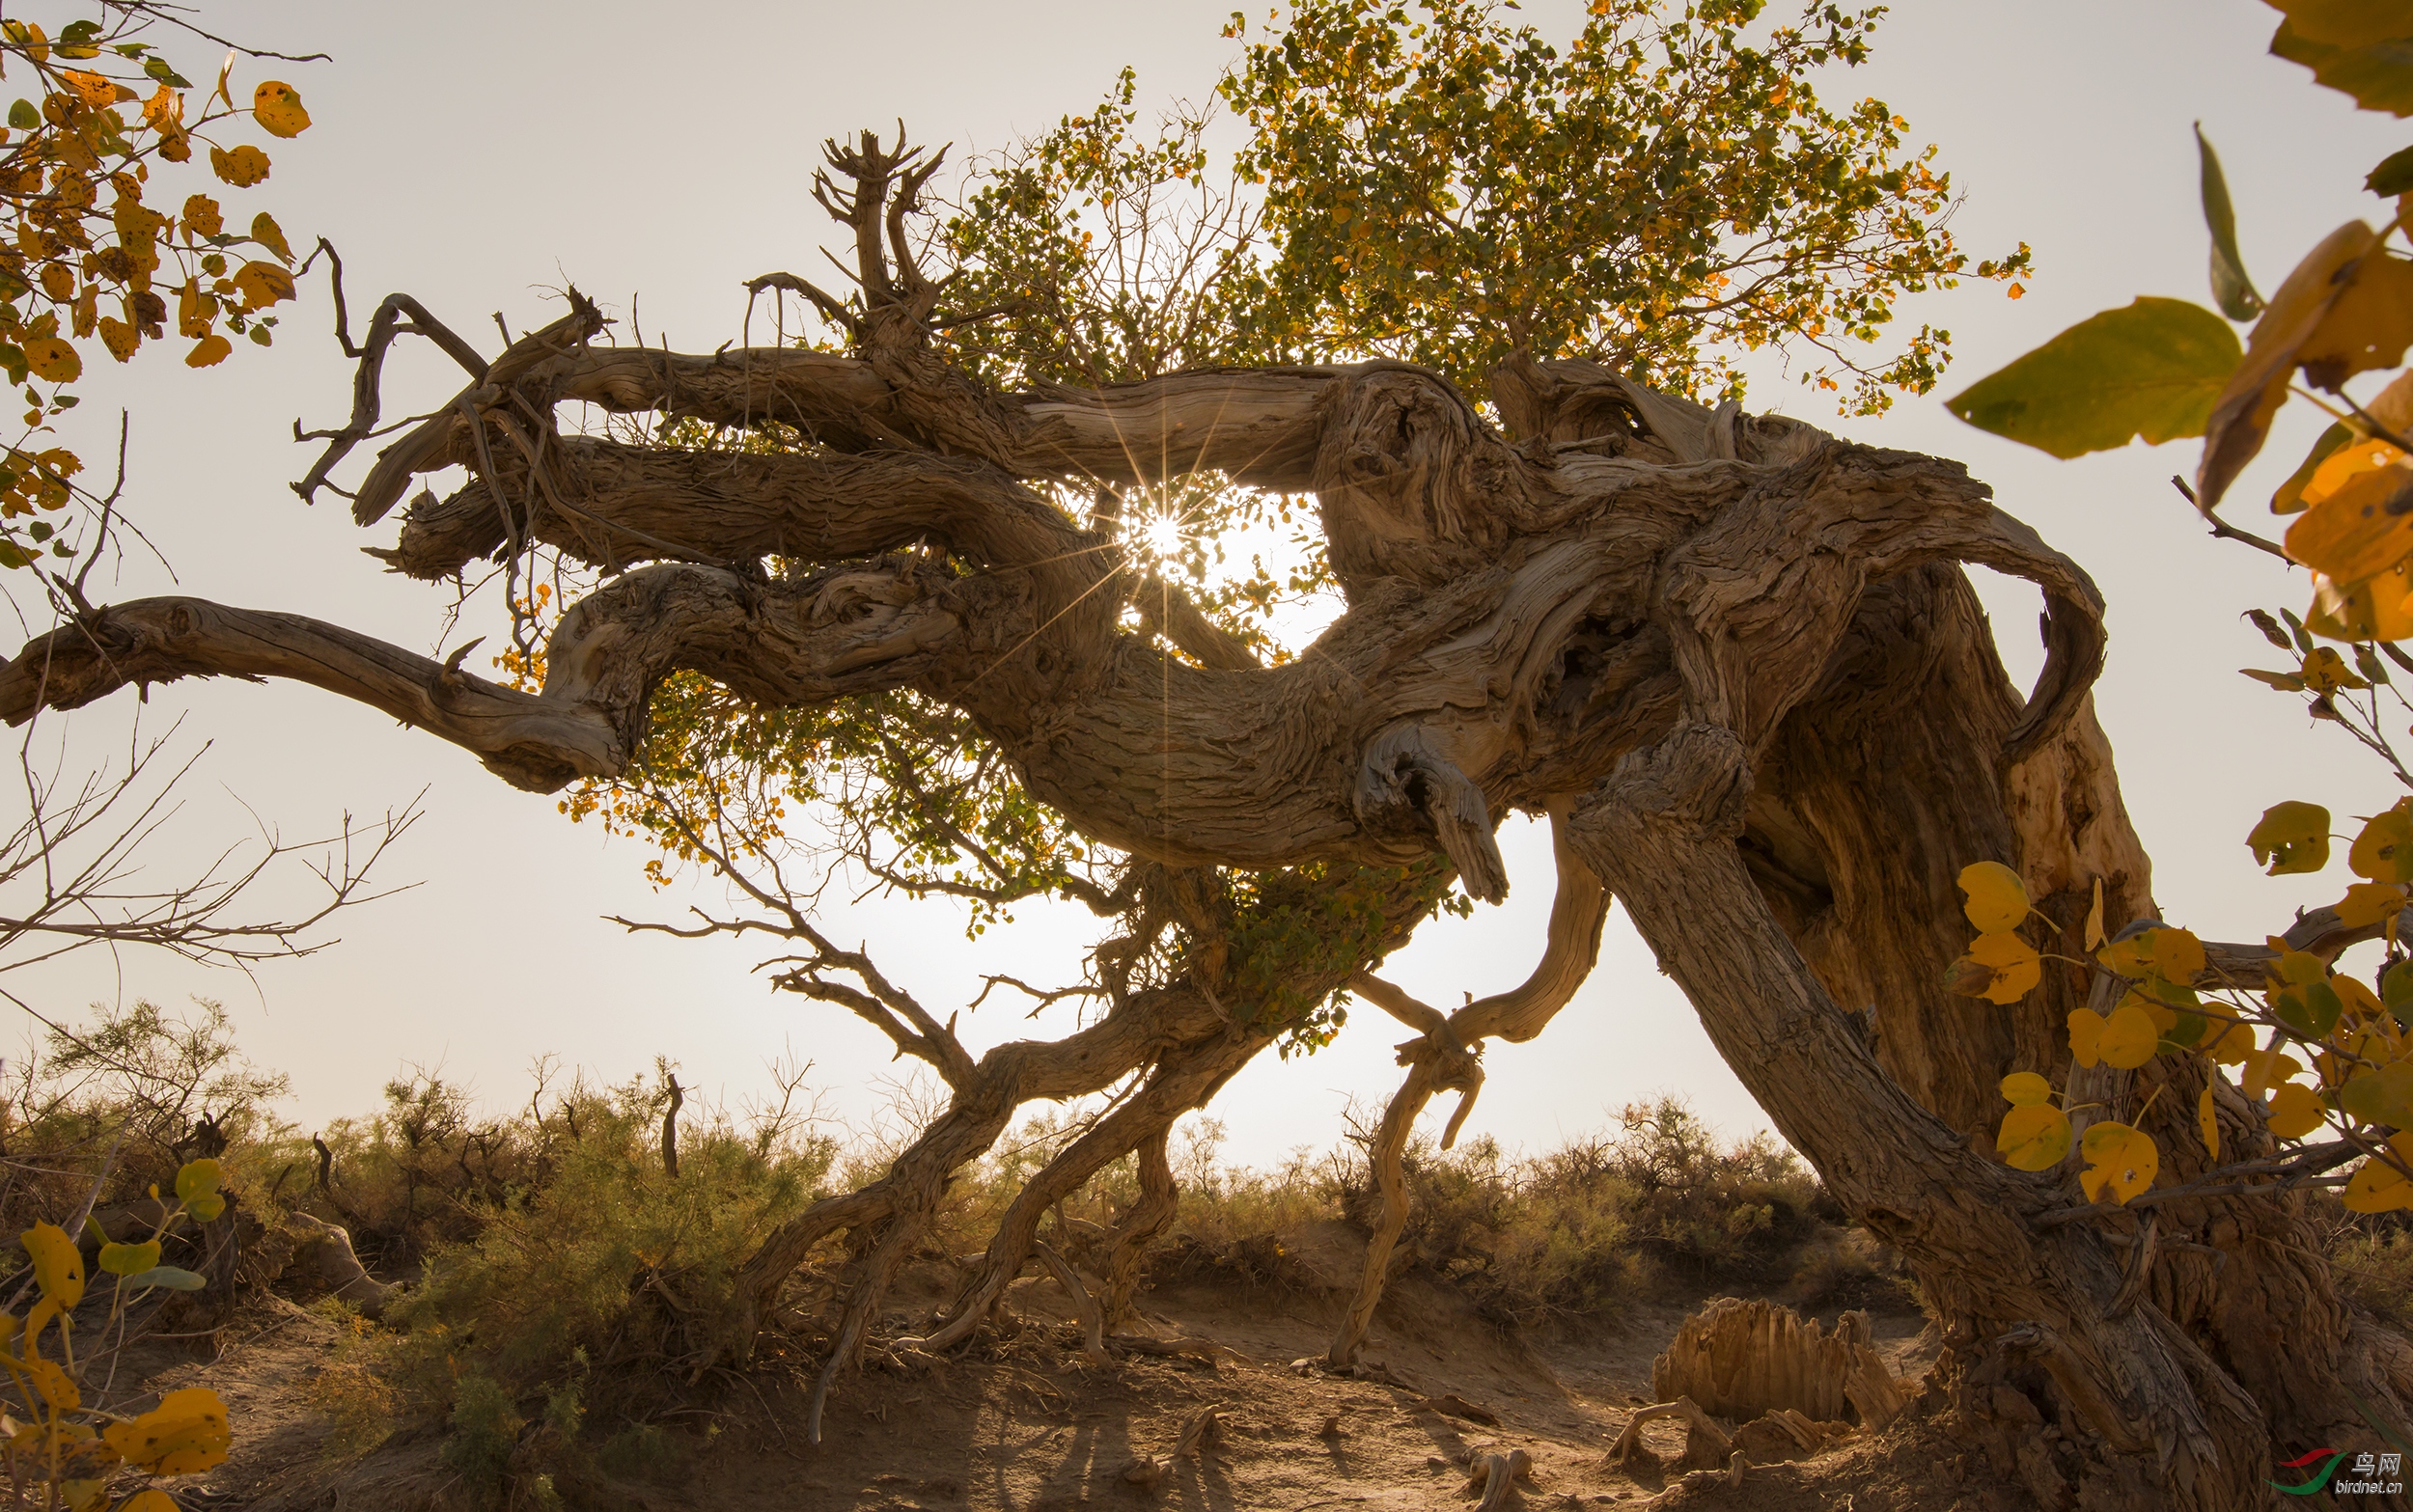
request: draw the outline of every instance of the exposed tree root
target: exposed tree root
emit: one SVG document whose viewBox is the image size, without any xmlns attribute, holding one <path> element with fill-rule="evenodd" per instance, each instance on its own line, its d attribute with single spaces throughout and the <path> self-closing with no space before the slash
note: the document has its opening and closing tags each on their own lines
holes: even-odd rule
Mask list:
<svg viewBox="0 0 2413 1512">
<path fill-rule="evenodd" d="M 1480 1493 L 1481 1499 L 1474 1512 L 1496 1512 L 1507 1505 L 1516 1480 L 1530 1478 L 1532 1462 L 1528 1451 L 1520 1448 L 1506 1452 L 1489 1452 L 1479 1455 L 1470 1463 L 1468 1478 L 1460 1490 L 1461 1497 Z"/>
<path fill-rule="evenodd" d="M 1105 1345 L 1102 1310 L 1072 1267 L 1052 1246 L 1034 1240 L 1034 1249 L 1062 1287 L 1075 1303 L 1080 1318 L 1084 1356 L 1092 1365 L 1102 1367 L 1113 1362 Z"/>
<path fill-rule="evenodd" d="M 316 1239 L 310 1250 L 319 1279 L 332 1294 L 369 1318 L 379 1318 L 396 1288 L 371 1278 L 356 1256 L 347 1228 L 302 1213 L 292 1213 L 286 1222 Z"/>
<path fill-rule="evenodd" d="M 1103 1306 L 1107 1328 L 1119 1327 L 1128 1316 L 1148 1246 L 1168 1228 L 1179 1212 L 1178 1194 L 1170 1167 L 1168 1150 L 1170 1126 L 1141 1141 L 1137 1150 L 1140 1198 L 1118 1222 L 1108 1239 Z"/>
<path fill-rule="evenodd" d="M 1162 1459 L 1144 1456 L 1135 1459 L 1120 1472 L 1120 1479 L 1147 1491 L 1153 1492 L 1165 1476 L 1173 1471 L 1181 1460 L 1195 1450 L 1203 1455 L 1220 1437 L 1221 1421 L 1219 1409 L 1207 1406 L 1186 1419 L 1174 1446 Z"/>
<path fill-rule="evenodd" d="M 1644 1422 L 1678 1416 L 1687 1422 L 1687 1443 L 1679 1464 L 1688 1469 L 1709 1469 L 1725 1464 L 1733 1450 L 1729 1434 L 1687 1396 L 1637 1409 L 1607 1453 L 1608 1463 L 1623 1468 L 1659 1468 L 1659 1458 L 1642 1442 L 1640 1431 Z"/>
</svg>

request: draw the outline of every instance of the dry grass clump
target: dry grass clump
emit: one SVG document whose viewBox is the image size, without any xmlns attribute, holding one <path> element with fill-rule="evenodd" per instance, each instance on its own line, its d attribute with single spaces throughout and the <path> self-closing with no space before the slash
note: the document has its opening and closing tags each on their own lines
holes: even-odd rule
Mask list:
<svg viewBox="0 0 2413 1512">
<path fill-rule="evenodd" d="M 2316 1190 L 2307 1196 L 2330 1232 L 2326 1252 L 2335 1270 L 2341 1290 L 2351 1300 L 2401 1330 L 2413 1333 L 2413 1223 L 2404 1212 L 2371 1215 L 2349 1214 L 2333 1192 Z"/>
</svg>

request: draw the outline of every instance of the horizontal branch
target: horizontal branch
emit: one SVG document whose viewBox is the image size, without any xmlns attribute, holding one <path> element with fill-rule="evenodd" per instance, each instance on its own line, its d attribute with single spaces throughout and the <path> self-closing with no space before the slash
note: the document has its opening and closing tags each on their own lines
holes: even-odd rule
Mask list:
<svg viewBox="0 0 2413 1512">
<path fill-rule="evenodd" d="M 863 457 L 679 451 L 563 436 L 545 477 L 562 498 L 559 507 L 529 487 L 524 460 L 490 448 L 498 477 L 473 482 L 447 499 L 413 505 L 394 548 L 374 552 L 397 570 L 425 580 L 450 576 L 501 548 L 513 531 L 595 565 L 614 568 L 673 555 L 724 564 L 778 557 L 811 564 L 853 560 L 929 541 L 979 566 L 1045 564 L 1073 594 L 1123 561 L 1107 537 L 1078 529 L 1063 512 L 992 466 L 925 454 L 894 453 Z M 443 451 L 429 469 L 475 459 L 465 419 L 456 416 Z"/>
<path fill-rule="evenodd" d="M 1312 486 L 1328 394 L 1339 384 L 1379 365 L 1324 368 L 1192 370 L 1138 383 L 1083 389 L 1068 387 L 989 396 L 985 418 L 1001 442 L 978 456 L 1018 477 L 1149 483 L 1202 471 L 1218 471 L 1254 487 L 1295 491 Z M 865 452 L 901 443 L 934 448 L 934 439 L 912 413 L 912 398 L 891 386 L 867 360 L 781 347 L 745 347 L 701 357 L 626 347 L 586 349 L 558 360 L 548 374 L 562 399 L 588 401 L 614 413 L 658 413 L 733 426 L 781 422 L 837 452 Z"/>
<path fill-rule="evenodd" d="M 363 702 L 462 747 L 517 787 L 549 792 L 582 777 L 610 777 L 624 771 L 643 739 L 652 691 L 672 671 L 699 671 L 764 703 L 792 706 L 900 686 L 925 672 L 979 607 L 992 636 L 1012 633 L 1012 590 L 961 590 L 926 563 L 859 564 L 780 584 L 760 584 L 717 568 L 661 565 L 624 576 L 569 609 L 548 644 L 546 681 L 541 695 L 508 687 L 458 670 L 459 652 L 445 664 L 324 621 L 179 597 L 144 599 L 97 611 L 30 643 L 0 674 L 0 719 L 19 725 L 41 708 L 75 709 L 122 687 L 203 676 L 298 680 Z"/>
<path fill-rule="evenodd" d="M 259 682 L 273 677 L 304 682 L 365 703 L 470 751 L 514 785 L 549 791 L 578 777 L 619 771 L 629 750 L 609 719 L 592 706 L 549 701 L 488 681 L 354 631 L 297 615 L 249 610 L 185 597 L 158 597 L 104 608 L 33 641 L 0 674 L 0 719 L 20 726 L 42 707 L 72 710 L 129 684 L 145 687 L 191 676 L 227 676 Z"/>
</svg>

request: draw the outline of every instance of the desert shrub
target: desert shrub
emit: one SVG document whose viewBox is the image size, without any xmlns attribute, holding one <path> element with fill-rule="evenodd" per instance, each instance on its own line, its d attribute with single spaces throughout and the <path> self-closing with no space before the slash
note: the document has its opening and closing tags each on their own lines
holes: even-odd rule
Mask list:
<svg viewBox="0 0 2413 1512">
<path fill-rule="evenodd" d="M 1789 1276 L 1799 1245 L 1818 1232 L 1817 1177 L 1801 1160 L 1762 1131 L 1735 1143 L 1721 1144 L 1699 1115 L 1678 1098 L 1626 1108 L 1621 1116 L 1622 1132 L 1607 1141 L 1602 1156 L 1606 1169 L 1634 1188 L 1632 1226 L 1636 1241 L 1655 1262 L 1690 1280 L 1769 1284 Z"/>
<path fill-rule="evenodd" d="M 574 1141 L 582 1085 L 545 1113 L 543 1075 L 527 1112 L 515 1117 L 480 1117 L 468 1090 L 419 1068 L 386 1085 L 381 1108 L 368 1117 L 337 1119 L 317 1137 L 307 1204 L 348 1229 L 365 1263 L 392 1274 L 407 1274 L 442 1245 L 466 1241 L 481 1230 L 483 1208 L 544 1183 L 555 1144 L 566 1137 Z"/>
<path fill-rule="evenodd" d="M 188 1011 L 171 1012 L 144 1000 L 125 1008 L 96 1003 L 89 1024 L 47 1024 L 0 1079 L 0 1159 L 8 1162 L 9 1179 L 0 1189 L 0 1232 L 16 1232 L 40 1220 L 74 1212 L 97 1180 L 97 1210 L 142 1198 L 153 1184 L 172 1186 L 175 1171 L 192 1158 L 220 1158 L 231 1189 L 255 1201 L 272 1186 L 277 1150 L 291 1133 L 270 1111 L 289 1091 L 287 1077 L 257 1068 L 237 1048 L 228 1016 L 216 1002 L 196 999 Z"/>
<path fill-rule="evenodd" d="M 1788 1302 L 1806 1313 L 1833 1312 L 1851 1308 L 1877 1309 L 1925 1308 L 1925 1299 L 1897 1253 L 1863 1229 L 1855 1227 L 1819 1232 L 1802 1245 L 1792 1275 L 1782 1290 Z"/>
<path fill-rule="evenodd" d="M 682 1117 L 679 1174 L 667 1175 L 659 1154 L 660 1101 L 643 1080 L 609 1088 L 578 1087 L 540 1133 L 517 1128 L 513 1141 L 542 1177 L 458 1204 L 474 1236 L 436 1247 L 420 1284 L 396 1309 L 395 1321 L 432 1357 L 480 1368 L 518 1397 L 586 1375 L 622 1387 L 684 1371 L 663 1352 L 674 1317 L 683 1337 L 717 1337 L 735 1316 L 736 1269 L 769 1229 L 819 1196 L 836 1151 L 822 1136 L 764 1142 L 715 1112 Z"/>
</svg>

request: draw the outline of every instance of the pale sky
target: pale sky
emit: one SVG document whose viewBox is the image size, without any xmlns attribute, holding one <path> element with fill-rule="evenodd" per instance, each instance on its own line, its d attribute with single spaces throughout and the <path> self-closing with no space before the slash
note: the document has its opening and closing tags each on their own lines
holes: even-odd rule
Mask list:
<svg viewBox="0 0 2413 1512">
<path fill-rule="evenodd" d="M 2381 215 L 2361 176 L 2407 136 L 2264 52 L 2277 14 L 2256 0 L 2040 0 L 2016 8 L 1902 0 L 1880 30 L 1872 66 L 1823 86 L 1838 100 L 1872 93 L 1905 115 L 1968 197 L 1953 229 L 1981 257 L 2030 241 L 2039 266 L 2017 303 L 1990 284 L 1918 301 L 1902 315 L 1952 328 L 1957 359 L 1941 389 L 1880 421 L 1843 421 L 1792 384 L 1763 382 L 1748 399 L 1870 442 L 1963 458 L 2012 511 L 2092 570 L 2111 600 L 2112 660 L 2097 694 L 2166 916 L 2216 938 L 2256 939 L 2342 892 L 2346 877 L 2261 879 L 2242 840 L 2263 807 L 2297 796 L 2366 813 L 2395 800 L 2382 772 L 2234 668 L 2277 665 L 2240 610 L 2304 604 L 2303 576 L 2205 536 L 2166 480 L 2195 467 L 2192 442 L 2060 463 L 1955 422 L 1940 399 L 2094 311 L 2150 292 L 2208 301 L 2190 122 L 2200 119 L 2227 160 L 2248 268 L 2267 293 L 2300 252 L 2345 218 Z M 297 246 L 323 233 L 344 252 L 355 318 L 400 289 L 491 350 L 497 309 L 517 332 L 557 314 L 544 291 L 569 281 L 684 351 L 735 339 L 749 275 L 817 263 L 827 220 L 806 192 L 821 138 L 903 119 L 915 138 L 991 150 L 1094 103 L 1129 62 L 1149 101 L 1205 96 L 1234 46 L 1218 37 L 1230 0 L 1162 0 L 1151 5 L 450 3 L 394 8 L 258 1 L 208 5 L 208 24 L 260 45 L 335 60 L 276 69 L 301 90 L 317 124 L 278 150 L 267 185 L 223 194 L 232 212 L 272 207 Z M 649 850 L 559 818 L 552 799 L 513 791 L 453 747 L 314 689 L 218 682 L 153 689 L 144 723 L 212 742 L 157 867 L 172 874 L 238 835 L 248 806 L 293 837 L 426 794 L 427 816 L 388 860 L 384 880 L 420 886 L 345 918 L 340 946 L 242 977 L 143 955 L 16 975 L 10 985 L 65 1016 L 96 999 L 221 997 L 256 1059 L 292 1074 L 303 1124 L 366 1111 L 404 1062 L 437 1066 L 500 1108 L 525 1100 L 527 1063 L 547 1052 L 617 1080 L 670 1056 L 689 1086 L 737 1103 L 783 1050 L 810 1059 L 833 1113 L 868 1121 L 890 1073 L 886 1041 L 841 1010 L 766 990 L 750 948 L 626 935 L 601 915 L 669 918 L 718 891 L 653 893 L 641 874 Z M 101 362 L 83 386 L 86 455 L 99 455 L 120 403 L 135 415 L 127 506 L 168 556 L 186 593 L 315 615 L 427 650 L 441 633 L 442 591 L 383 574 L 357 550 L 393 533 L 356 530 L 337 499 L 305 509 L 285 485 L 310 465 L 289 427 L 336 424 L 348 403 L 349 367 L 328 335 L 324 283 L 313 280 L 276 344 L 197 376 L 156 352 L 124 370 Z M 1675 1090 L 1735 1135 L 1765 1123 L 1618 914 L 1592 981 L 1537 1043 L 1494 1046 L 1473 1130 L 1532 1149 L 1602 1125 L 1625 1102 Z M 974 948 L 951 907 L 875 901 L 830 908 L 826 924 L 943 1013 L 971 1000 L 983 970 L 1069 981 L 1096 926 L 1084 913 L 1040 908 Z M 1233 1157 L 1261 1164 L 1337 1140 L 1343 1105 L 1390 1095 L 1397 1025 L 1365 1006 L 1337 1045 L 1305 1060 L 1262 1057 L 1218 1102 Z M 1539 953 L 1551 883 L 1542 837 L 1517 822 L 1503 835 L 1515 888 L 1507 905 L 1428 923 L 1386 974 L 1438 1004 L 1513 984 Z M 2260 505 L 2318 427 L 2299 406 L 2231 498 L 2235 519 L 2268 529 Z M 458 373 L 422 344 L 388 364 L 390 416 L 457 389 Z M 1982 581 L 2015 678 L 2038 665 L 2031 591 Z M 994 1001 L 964 1023 L 972 1047 L 1067 1030 L 1066 1010 L 1030 1022 Z M 70 750 L 97 756 L 122 737 L 135 701 L 124 694 L 74 717 Z M 168 590 L 156 564 L 135 564 L 108 597 Z M 1524 8 L 1563 35 L 1575 5 Z M 187 75 L 215 65 L 207 45 L 177 52 Z"/>
</svg>

